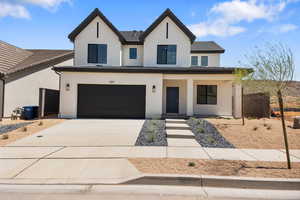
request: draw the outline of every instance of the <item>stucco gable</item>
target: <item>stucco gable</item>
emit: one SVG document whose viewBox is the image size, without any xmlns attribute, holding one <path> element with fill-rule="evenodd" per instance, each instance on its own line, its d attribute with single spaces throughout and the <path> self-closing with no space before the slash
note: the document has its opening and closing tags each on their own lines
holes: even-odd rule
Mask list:
<svg viewBox="0 0 300 200">
<path fill-rule="evenodd" d="M 103 14 L 97 7 L 90 15 L 86 18 L 70 33 L 68 37 L 73 43 L 77 35 L 89 25 L 96 17 L 100 17 L 103 22 L 117 35 L 121 43 L 124 44 L 125 42 L 125 40 L 121 33 L 117 30 L 117 29 Z"/>
<path fill-rule="evenodd" d="M 193 43 L 196 38 L 196 36 L 180 21 L 174 14 L 170 9 L 166 9 L 150 26 L 146 29 L 140 37 L 140 40 L 143 41 L 144 41 L 147 36 L 161 23 L 163 22 L 166 17 L 167 19 L 167 17 L 171 19 L 186 36 L 190 39 L 191 43 Z"/>
</svg>

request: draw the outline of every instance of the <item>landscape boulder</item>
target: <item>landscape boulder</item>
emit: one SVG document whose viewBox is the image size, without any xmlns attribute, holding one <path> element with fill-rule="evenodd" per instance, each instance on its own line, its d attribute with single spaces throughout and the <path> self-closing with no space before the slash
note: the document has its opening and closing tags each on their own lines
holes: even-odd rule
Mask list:
<svg viewBox="0 0 300 200">
<path fill-rule="evenodd" d="M 300 129 L 300 116 L 298 116 L 294 118 L 294 122 L 293 127 L 295 129 Z"/>
</svg>

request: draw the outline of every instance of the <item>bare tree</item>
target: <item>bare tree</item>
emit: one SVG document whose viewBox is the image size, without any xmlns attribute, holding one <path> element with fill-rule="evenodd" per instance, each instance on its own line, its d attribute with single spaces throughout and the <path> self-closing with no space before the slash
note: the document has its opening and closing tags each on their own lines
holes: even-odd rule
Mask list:
<svg viewBox="0 0 300 200">
<path fill-rule="evenodd" d="M 280 43 L 276 44 L 267 43 L 264 47 L 260 48 L 256 47 L 254 52 L 251 54 L 246 56 L 247 66 L 253 68 L 254 71 L 248 76 L 243 78 L 244 80 L 244 84 L 250 87 L 259 87 L 259 90 L 261 90 L 277 96 L 279 106 L 285 145 L 287 161 L 287 165 L 288 169 L 291 169 L 291 165 L 289 151 L 287 134 L 285 122 L 283 96 L 288 85 L 293 79 L 294 72 L 295 68 L 293 54 L 290 48 Z"/>
</svg>

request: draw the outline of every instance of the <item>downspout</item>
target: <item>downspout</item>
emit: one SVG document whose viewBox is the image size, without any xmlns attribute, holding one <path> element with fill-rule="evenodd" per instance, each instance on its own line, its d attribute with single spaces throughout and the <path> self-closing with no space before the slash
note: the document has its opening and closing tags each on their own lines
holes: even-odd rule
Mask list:
<svg viewBox="0 0 300 200">
<path fill-rule="evenodd" d="M 2 105 L 0 105 L 2 109 L 2 111 L 0 116 L 0 120 L 1 122 L 4 115 L 4 102 L 5 88 L 5 81 L 4 77 L 5 77 L 3 73 L 1 73 L 0 76 L 0 80 L 1 80 L 3 84 L 2 95 Z"/>
<path fill-rule="evenodd" d="M 53 66 L 52 70 L 54 70 L 54 71 L 59 77 L 59 106 L 58 104 L 59 108 L 58 117 L 60 117 L 60 105 L 61 91 L 61 73 L 57 72 L 54 68 Z"/>
</svg>

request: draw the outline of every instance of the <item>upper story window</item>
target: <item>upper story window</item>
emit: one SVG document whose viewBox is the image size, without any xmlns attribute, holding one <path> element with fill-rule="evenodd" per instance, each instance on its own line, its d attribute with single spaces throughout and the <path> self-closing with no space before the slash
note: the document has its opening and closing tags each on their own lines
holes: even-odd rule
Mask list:
<svg viewBox="0 0 300 200">
<path fill-rule="evenodd" d="M 137 48 L 130 48 L 129 51 L 129 59 L 137 59 Z"/>
<path fill-rule="evenodd" d="M 177 46 L 175 45 L 158 45 L 157 48 L 157 64 L 176 64 L 176 52 Z"/>
<path fill-rule="evenodd" d="M 216 105 L 217 103 L 217 85 L 197 85 L 197 104 L 207 104 Z"/>
<path fill-rule="evenodd" d="M 201 66 L 208 66 L 208 56 L 201 56 Z"/>
<path fill-rule="evenodd" d="M 191 56 L 191 65 L 194 66 L 198 66 L 198 56 Z"/>
<path fill-rule="evenodd" d="M 106 64 L 107 64 L 107 44 L 88 44 L 88 63 Z"/>
</svg>

